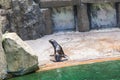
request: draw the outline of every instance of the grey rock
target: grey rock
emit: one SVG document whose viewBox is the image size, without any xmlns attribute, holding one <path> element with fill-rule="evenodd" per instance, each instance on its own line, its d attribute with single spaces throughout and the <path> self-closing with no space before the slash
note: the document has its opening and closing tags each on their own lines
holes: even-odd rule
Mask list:
<svg viewBox="0 0 120 80">
<path fill-rule="evenodd" d="M 11 0 L 0 0 L 0 7 L 3 8 L 7 9 L 11 8 Z"/>
<path fill-rule="evenodd" d="M 43 8 L 45 9 L 41 9 L 41 12 L 43 16 L 43 20 L 45 25 L 45 34 L 48 35 L 53 33 L 53 29 L 52 16 L 51 17 L 52 13 L 51 9 L 47 8 Z"/>
<path fill-rule="evenodd" d="M 23 75 L 31 72 L 36 70 L 37 68 L 38 70 L 38 57 L 34 54 L 36 54 L 31 48 L 28 44 L 21 40 L 17 34 L 15 33 L 7 33 L 3 35 L 3 45 L 5 52 L 7 61 L 8 73 L 10 73 L 14 75 Z"/>
<path fill-rule="evenodd" d="M 7 68 L 6 57 L 3 50 L 2 45 L 2 30 L 1 32 L 2 24 L 2 19 L 1 21 L 2 17 L 1 15 L 0 18 L 0 80 L 5 78 L 7 73 Z"/>
<path fill-rule="evenodd" d="M 43 18 L 41 14 L 40 7 L 39 9 L 39 4 L 37 4 L 32 0 L 12 0 L 12 4 L 11 4 L 12 6 L 10 10 L 7 12 L 9 13 L 8 16 L 7 15 L 10 25 L 10 29 L 9 29 L 6 31 L 12 32 L 16 32 L 23 40 L 34 39 L 39 38 L 44 35 L 45 29 L 44 23 L 42 18 Z"/>
<path fill-rule="evenodd" d="M 4 9 L 0 9 L 0 23 L 1 29 L 3 33 L 6 32 L 9 28 L 9 22 L 6 16 L 7 15 L 7 11 Z"/>
</svg>

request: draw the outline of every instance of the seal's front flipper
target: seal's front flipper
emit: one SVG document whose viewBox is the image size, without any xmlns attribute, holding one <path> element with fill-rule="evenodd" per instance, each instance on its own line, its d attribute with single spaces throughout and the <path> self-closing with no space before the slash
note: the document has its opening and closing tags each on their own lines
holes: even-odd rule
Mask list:
<svg viewBox="0 0 120 80">
<path fill-rule="evenodd" d="M 53 54 L 49 56 L 54 56 L 54 54 Z"/>
</svg>

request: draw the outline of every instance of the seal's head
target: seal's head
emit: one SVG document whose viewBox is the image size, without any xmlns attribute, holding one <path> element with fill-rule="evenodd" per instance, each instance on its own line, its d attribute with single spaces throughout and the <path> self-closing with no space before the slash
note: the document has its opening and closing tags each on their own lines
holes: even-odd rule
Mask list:
<svg viewBox="0 0 120 80">
<path fill-rule="evenodd" d="M 57 42 L 53 39 L 50 39 L 49 42 L 52 43 Z"/>
</svg>

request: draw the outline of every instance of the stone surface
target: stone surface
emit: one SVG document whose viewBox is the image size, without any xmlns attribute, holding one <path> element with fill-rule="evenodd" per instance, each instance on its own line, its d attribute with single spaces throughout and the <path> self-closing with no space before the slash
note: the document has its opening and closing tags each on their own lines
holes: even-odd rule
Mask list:
<svg viewBox="0 0 120 80">
<path fill-rule="evenodd" d="M 40 6 L 44 8 L 55 7 L 59 7 L 68 6 L 72 6 L 77 4 L 78 2 L 78 0 L 35 0 L 40 2 Z"/>
<path fill-rule="evenodd" d="M 0 0 L 0 7 L 3 8 L 7 9 L 11 8 L 11 0 Z"/>
<path fill-rule="evenodd" d="M 117 16 L 115 4 L 113 3 L 97 3 L 99 4 L 95 3 L 97 4 L 90 4 L 89 8 L 90 8 L 89 14 L 90 12 L 90 18 L 91 28 L 93 29 L 106 28 L 110 28 L 118 26 L 117 25 L 117 21 L 116 17 L 117 19 L 116 15 Z"/>
<path fill-rule="evenodd" d="M 42 17 L 40 9 L 38 4 L 37 4 L 32 0 L 12 0 L 12 7 L 13 8 L 9 9 L 8 13 L 9 11 L 8 17 L 10 24 L 10 29 L 7 30 L 11 32 L 16 32 L 21 38 L 25 40 L 30 39 L 35 39 L 40 37 L 44 35 L 44 30 L 45 32 L 44 26 L 44 22 L 42 21 Z"/>
<path fill-rule="evenodd" d="M 28 73 L 29 73 L 36 70 L 38 67 L 38 57 L 34 55 L 37 54 L 30 48 L 32 47 L 29 47 L 27 43 L 23 42 L 17 35 L 16 33 L 7 33 L 3 35 L 3 46 L 5 51 L 7 62 L 7 66 L 8 70 L 7 68 L 8 73 L 10 73 L 14 75 L 22 75 Z"/>
<path fill-rule="evenodd" d="M 60 6 L 58 7 L 66 6 L 79 5 L 81 3 L 101 3 L 114 2 L 120 2 L 120 0 L 35 0 L 35 1 L 40 3 L 42 5 L 40 6 L 44 8 L 53 7 L 57 7 Z"/>
<path fill-rule="evenodd" d="M 75 22 L 74 15 L 74 11 L 72 6 L 68 6 L 66 7 L 62 7 L 52 8 L 52 18 L 54 26 L 54 31 L 57 32 L 55 31 L 60 31 L 73 30 L 75 29 Z"/>
<path fill-rule="evenodd" d="M 0 80 L 5 78 L 7 73 L 7 68 L 6 57 L 3 50 L 2 45 L 2 29 L 4 18 L 4 16 L 1 16 L 1 14 L 4 14 L 2 13 L 1 12 L 1 10 L 0 10 Z"/>
<path fill-rule="evenodd" d="M 61 45 L 63 49 L 65 54 L 68 56 L 69 56 L 68 61 L 65 61 L 65 64 L 69 62 L 71 63 L 69 64 L 75 63 L 71 61 L 79 61 L 83 62 L 85 59 L 85 61 L 97 59 L 114 57 L 114 58 L 118 57 L 120 60 L 120 29 L 118 28 L 112 28 L 114 29 L 109 28 L 111 29 L 94 30 L 92 30 L 88 32 L 63 32 L 55 33 L 51 35 L 43 36 L 45 37 L 35 40 L 31 40 L 26 42 L 33 48 L 33 49 L 37 51 L 39 59 L 40 65 L 47 64 L 49 65 L 44 65 L 50 68 L 51 66 L 55 67 L 60 65 L 56 63 L 53 66 L 54 63 L 49 60 L 54 58 L 52 57 L 48 56 L 54 53 L 54 50 L 52 46 L 47 40 L 54 39 Z M 40 46 L 41 45 L 43 46 Z M 64 64 L 64 61 L 63 62 Z M 43 67 L 42 68 L 43 70 Z"/>
<path fill-rule="evenodd" d="M 46 35 L 53 33 L 53 27 L 52 18 L 51 9 L 47 8 L 43 9 L 41 9 L 41 12 L 43 16 L 43 20 L 45 25 L 45 34 L 48 34 Z"/>
<path fill-rule="evenodd" d="M 81 31 L 88 31 L 90 29 L 89 25 L 90 27 L 89 23 L 89 20 L 87 10 L 87 4 L 82 4 L 79 6 L 77 6 L 78 14 L 77 12 L 78 20 L 78 30 Z"/>
<path fill-rule="evenodd" d="M 40 2 L 40 0 L 34 0 L 35 3 L 39 4 Z"/>
<path fill-rule="evenodd" d="M 73 10 L 73 15 L 74 13 L 79 12 L 76 14 L 74 16 L 74 18 L 79 18 L 77 23 L 77 19 L 75 19 L 75 26 L 76 30 L 81 31 L 88 31 L 90 28 L 90 23 L 88 17 L 87 7 L 87 3 L 101 3 L 110 2 L 114 3 L 116 2 L 120 2 L 120 0 L 1 0 L 0 3 L 0 8 L 4 8 L 8 11 L 7 18 L 9 22 L 4 25 L 6 26 L 3 26 L 3 32 L 7 32 L 5 31 L 12 32 L 16 32 L 23 40 L 36 39 L 41 37 L 45 35 L 46 34 L 50 34 L 54 31 L 52 31 L 54 25 L 52 23 L 53 20 L 50 20 L 51 14 L 51 8 L 56 8 L 71 6 L 73 7 L 75 5 L 77 6 L 77 10 L 79 11 L 74 12 Z M 41 14 L 41 8 L 49 8 L 45 10 L 44 10 Z M 119 24 L 119 20 L 118 18 L 118 22 Z M 79 15 L 76 17 L 77 14 Z M 58 11 L 59 13 L 59 11 L 57 8 Z M 60 17 L 62 18 L 61 15 Z M 78 30 L 77 28 L 78 25 Z M 117 8 L 119 8 L 118 6 Z M 118 11 L 119 13 L 119 10 Z"/>
<path fill-rule="evenodd" d="M 6 16 L 7 14 L 7 10 L 3 9 L 0 9 L 0 13 L 1 17 L 0 16 L 1 28 L 1 29 L 4 34 L 6 30 L 7 31 L 9 28 L 9 22 Z"/>
<path fill-rule="evenodd" d="M 118 21 L 118 27 L 120 27 L 120 4 L 119 2 L 117 6 L 118 8 L 118 19 L 117 17 Z"/>
<path fill-rule="evenodd" d="M 120 2 L 120 0 L 81 0 L 82 3 L 98 3 L 111 2 Z"/>
</svg>

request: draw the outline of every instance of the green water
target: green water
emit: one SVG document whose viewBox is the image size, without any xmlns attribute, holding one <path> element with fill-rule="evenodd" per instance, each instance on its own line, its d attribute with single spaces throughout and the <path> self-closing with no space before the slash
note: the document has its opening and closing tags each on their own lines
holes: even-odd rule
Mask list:
<svg viewBox="0 0 120 80">
<path fill-rule="evenodd" d="M 75 66 L 62 68 L 48 71 L 45 71 L 41 72 L 28 75 L 22 76 L 23 77 L 18 77 L 10 79 L 8 80 L 120 80 L 120 61 L 110 61 L 106 62 L 98 63 L 83 65 Z"/>
</svg>

